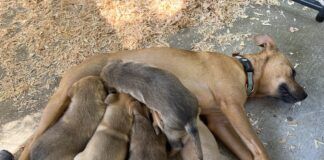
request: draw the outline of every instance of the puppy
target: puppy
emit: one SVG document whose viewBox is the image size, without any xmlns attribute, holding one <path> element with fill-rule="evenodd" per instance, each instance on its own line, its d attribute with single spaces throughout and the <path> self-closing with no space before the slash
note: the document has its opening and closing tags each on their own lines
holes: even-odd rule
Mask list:
<svg viewBox="0 0 324 160">
<path fill-rule="evenodd" d="M 108 105 L 107 109 L 103 118 L 95 133 L 87 145 L 84 151 L 78 154 L 73 160 L 124 160 L 126 157 L 128 149 L 129 135 L 132 125 L 132 116 L 130 112 L 131 108 L 140 104 L 128 95 L 123 93 L 119 94 L 109 94 L 106 100 L 106 102 Z"/>
<path fill-rule="evenodd" d="M 106 107 L 104 100 L 107 94 L 106 94 L 103 83 L 99 77 L 90 76 L 81 79 L 72 86 L 68 93 L 71 98 L 71 102 L 65 114 L 61 118 L 60 120 L 44 133 L 32 147 L 30 159 L 35 160 L 72 160 L 75 155 L 81 151 L 86 145 L 89 139 L 90 139 L 99 123 L 105 111 Z"/>
<path fill-rule="evenodd" d="M 202 154 L 199 135 L 196 124 L 196 120 L 198 113 L 198 102 L 196 97 L 186 88 L 183 85 L 178 78 L 169 72 L 153 67 L 147 66 L 143 64 L 129 62 L 125 63 L 120 60 L 111 61 L 102 69 L 101 76 L 105 82 L 106 87 L 113 88 L 120 92 L 128 93 L 141 102 L 147 105 L 147 107 L 154 111 L 159 126 L 166 135 L 171 146 L 174 154 L 182 148 L 181 138 L 185 136 L 187 132 L 193 139 L 195 143 L 196 149 L 199 159 L 202 159 Z"/>
<path fill-rule="evenodd" d="M 0 153 L 0 160 L 14 160 L 14 156 L 9 152 L 6 150 L 1 150 Z"/>
<path fill-rule="evenodd" d="M 151 122 L 148 108 L 144 107 L 146 106 L 137 105 L 133 108 L 134 120 L 132 130 L 131 140 L 130 147 L 130 155 L 129 160 L 167 160 L 166 141 L 166 137 L 162 134 L 156 135 L 156 134 Z"/>
<path fill-rule="evenodd" d="M 216 141 L 214 137 L 210 131 L 204 124 L 201 120 L 198 120 L 197 123 L 198 128 L 201 141 L 202 150 L 204 159 L 207 160 L 221 160 L 222 158 L 220 154 L 218 146 Z M 183 160 L 197 160 L 198 158 L 196 154 L 194 154 L 195 146 L 194 148 L 194 143 L 187 135 L 183 142 L 184 143 L 184 147 L 181 151 L 181 155 Z"/>
</svg>

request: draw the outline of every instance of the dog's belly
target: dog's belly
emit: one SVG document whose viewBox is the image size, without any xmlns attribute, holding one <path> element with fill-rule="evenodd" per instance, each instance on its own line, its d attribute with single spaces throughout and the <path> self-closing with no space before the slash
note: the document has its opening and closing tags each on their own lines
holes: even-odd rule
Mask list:
<svg viewBox="0 0 324 160">
<path fill-rule="evenodd" d="M 204 108 L 206 108 L 217 107 L 216 102 L 214 98 L 213 94 L 209 89 L 209 85 L 208 87 L 206 83 L 201 83 L 200 81 L 186 80 L 182 80 L 183 85 L 187 88 L 195 95 L 198 100 L 199 104 L 199 107 L 203 109 Z"/>
</svg>

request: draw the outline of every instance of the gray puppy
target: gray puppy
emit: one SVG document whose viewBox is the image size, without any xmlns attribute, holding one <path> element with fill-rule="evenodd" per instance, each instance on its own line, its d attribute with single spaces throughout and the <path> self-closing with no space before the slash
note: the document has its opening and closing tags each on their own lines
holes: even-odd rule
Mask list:
<svg viewBox="0 0 324 160">
<path fill-rule="evenodd" d="M 68 94 L 71 98 L 71 102 L 67 110 L 60 120 L 50 128 L 42 135 L 40 137 L 32 147 L 30 158 L 32 160 L 72 160 L 75 155 L 82 151 L 93 134 L 97 127 L 105 111 L 106 107 L 104 101 L 107 95 L 103 84 L 100 77 L 89 76 L 82 79 L 73 84 L 73 85 L 70 89 Z"/>
<path fill-rule="evenodd" d="M 129 160 L 167 160 L 166 141 L 166 137 L 162 134 L 156 135 L 156 134 L 151 122 L 150 117 L 149 109 L 143 105 L 137 105 L 131 110 L 133 110 L 134 120 L 132 130 L 130 148 L 130 153 Z"/>
<path fill-rule="evenodd" d="M 197 127 L 196 119 L 198 115 L 198 99 L 182 84 L 178 78 L 171 73 L 157 68 L 138 63 L 129 62 L 125 63 L 120 60 L 109 61 L 103 69 L 100 75 L 105 82 L 106 87 L 115 89 L 119 92 L 128 93 L 141 102 L 147 105 L 147 107 L 154 111 L 156 118 L 161 129 L 167 137 L 172 149 L 173 154 L 180 150 L 183 146 L 181 140 L 186 135 L 186 131 L 190 135 L 195 143 L 196 150 L 199 160 L 203 158 L 199 135 Z"/>
</svg>

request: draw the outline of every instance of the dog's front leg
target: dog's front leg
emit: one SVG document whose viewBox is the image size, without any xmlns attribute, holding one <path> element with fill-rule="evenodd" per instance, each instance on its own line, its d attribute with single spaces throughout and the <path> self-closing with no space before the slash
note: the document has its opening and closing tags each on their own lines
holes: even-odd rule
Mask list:
<svg viewBox="0 0 324 160">
<path fill-rule="evenodd" d="M 210 112 L 207 114 L 203 116 L 206 120 L 207 125 L 209 129 L 213 134 L 215 136 L 221 140 L 240 160 L 252 160 L 253 158 L 252 154 L 242 141 L 233 128 L 230 123 L 225 116 L 221 113 L 218 113 L 221 111 L 216 111 L 218 112 Z"/>
<path fill-rule="evenodd" d="M 252 153 L 254 158 L 254 160 L 267 160 L 269 159 L 265 149 L 261 142 L 254 131 L 247 117 L 244 109 L 244 105 L 240 105 L 231 103 L 222 102 L 220 106 L 221 110 L 227 118 L 239 136 Z"/>
</svg>

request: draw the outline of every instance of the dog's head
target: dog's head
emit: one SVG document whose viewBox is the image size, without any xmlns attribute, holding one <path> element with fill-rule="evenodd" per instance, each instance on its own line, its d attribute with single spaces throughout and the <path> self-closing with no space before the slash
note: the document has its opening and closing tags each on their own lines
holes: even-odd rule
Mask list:
<svg viewBox="0 0 324 160">
<path fill-rule="evenodd" d="M 278 50 L 273 40 L 270 36 L 266 35 L 260 35 L 255 37 L 256 43 L 265 48 L 261 52 L 256 55 L 257 62 L 259 57 L 262 64 L 257 65 L 260 67 L 260 73 L 257 73 L 260 75 L 259 86 L 255 94 L 257 96 L 269 96 L 281 99 L 285 102 L 292 103 L 297 102 L 303 100 L 307 97 L 307 94 L 301 86 L 297 83 L 295 79 L 296 73 L 295 69 L 293 67 L 286 57 Z"/>
</svg>

